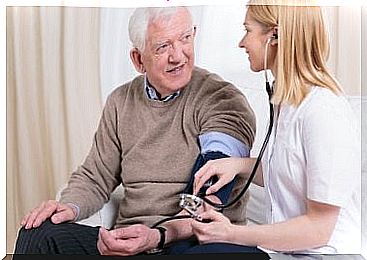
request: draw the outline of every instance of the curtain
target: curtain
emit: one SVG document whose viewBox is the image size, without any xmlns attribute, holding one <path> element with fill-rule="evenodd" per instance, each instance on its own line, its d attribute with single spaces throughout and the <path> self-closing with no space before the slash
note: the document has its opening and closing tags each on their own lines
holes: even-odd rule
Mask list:
<svg viewBox="0 0 367 260">
<path fill-rule="evenodd" d="M 21 218 L 42 201 L 55 198 L 56 192 L 67 180 L 71 173 L 84 158 L 92 142 L 93 134 L 96 129 L 102 106 L 99 78 L 99 8 L 39 7 L 6 7 L 7 43 L 7 215 L 7 252 L 11 254 Z"/>
<path fill-rule="evenodd" d="M 364 245 L 362 249 L 362 253 L 365 258 L 367 258 L 367 195 L 367 134 L 367 77 L 367 20 L 367 5 L 363 5 L 361 13 L 361 25 L 362 23 L 361 32 L 361 55 L 362 59 L 361 64 L 362 70 L 361 80 L 362 96 L 361 115 L 365 115 L 361 118 L 362 137 L 361 139 L 362 159 L 362 177 L 362 245 Z"/>
<path fill-rule="evenodd" d="M 326 22 L 329 29 L 330 47 L 329 66 L 341 84 L 347 95 L 352 96 L 361 96 L 361 64 L 362 60 L 361 49 L 361 29 L 362 27 L 361 6 L 344 6 L 340 7 L 324 7 Z"/>
</svg>

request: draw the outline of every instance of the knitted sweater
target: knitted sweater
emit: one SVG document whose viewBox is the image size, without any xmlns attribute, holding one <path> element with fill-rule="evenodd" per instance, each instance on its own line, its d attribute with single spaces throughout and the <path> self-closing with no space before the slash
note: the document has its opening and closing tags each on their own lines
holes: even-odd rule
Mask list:
<svg viewBox="0 0 367 260">
<path fill-rule="evenodd" d="M 193 165 L 200 151 L 198 140 L 198 135 L 212 131 L 217 131 L 225 133 L 234 137 L 246 144 L 251 148 L 254 140 L 255 130 L 255 116 L 244 95 L 230 83 L 223 80 L 217 75 L 197 67 L 193 71 L 192 79 L 176 99 L 165 102 L 161 102 L 148 99 L 144 90 L 144 76 L 138 76 L 131 81 L 117 88 L 108 96 L 90 151 L 82 165 L 71 175 L 67 188 L 63 190 L 60 201 L 66 203 L 74 203 L 80 207 L 79 220 L 87 217 L 100 209 L 109 198 L 111 192 L 122 182 L 124 189 L 124 195 L 121 200 L 115 227 L 139 223 L 150 225 L 163 218 L 174 215 L 180 211 L 179 202 L 179 196 L 184 189 L 190 177 Z M 224 214 L 230 218 L 234 223 L 246 223 L 246 210 L 245 205 L 249 196 L 243 196 L 240 201 L 229 208 L 224 210 Z M 239 193 L 244 184 L 244 179 L 239 179 L 232 195 Z"/>
</svg>

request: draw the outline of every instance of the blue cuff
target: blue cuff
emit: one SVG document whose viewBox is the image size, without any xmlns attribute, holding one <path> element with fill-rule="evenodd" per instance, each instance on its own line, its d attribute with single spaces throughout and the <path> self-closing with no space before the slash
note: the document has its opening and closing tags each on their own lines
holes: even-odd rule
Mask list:
<svg viewBox="0 0 367 260">
<path fill-rule="evenodd" d="M 213 131 L 213 132 L 204 133 L 199 136 L 199 141 L 201 149 L 201 154 L 205 154 L 212 151 L 218 151 L 223 153 L 231 157 L 249 157 L 250 153 L 250 149 L 247 145 L 235 138 L 227 134 L 220 132 Z"/>
<path fill-rule="evenodd" d="M 193 193 L 193 191 L 194 175 L 204 164 L 210 160 L 212 160 L 229 157 L 228 155 L 224 154 L 221 152 L 208 152 L 205 154 L 199 154 L 197 158 L 193 167 L 191 176 L 185 189 L 182 193 L 191 194 Z M 222 187 L 220 190 L 213 194 L 219 198 L 223 204 L 227 203 L 228 200 L 230 196 L 232 190 L 236 181 L 236 177 L 231 182 Z M 198 194 L 199 198 L 205 195 L 206 190 L 209 186 L 204 185 L 200 190 Z M 213 183 L 217 180 L 215 175 L 213 181 Z"/>
</svg>

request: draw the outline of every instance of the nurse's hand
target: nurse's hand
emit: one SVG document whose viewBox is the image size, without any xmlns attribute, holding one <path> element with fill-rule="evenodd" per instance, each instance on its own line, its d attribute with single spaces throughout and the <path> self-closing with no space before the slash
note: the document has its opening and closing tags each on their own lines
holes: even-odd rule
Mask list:
<svg viewBox="0 0 367 260">
<path fill-rule="evenodd" d="M 201 169 L 196 172 L 194 182 L 194 194 L 197 194 L 202 186 L 203 186 L 208 179 L 215 175 L 218 177 L 218 181 L 216 182 L 206 190 L 206 195 L 211 194 L 216 192 L 222 187 L 233 180 L 236 175 L 241 172 L 244 166 L 244 158 L 237 158 L 231 157 L 229 158 L 224 158 L 213 160 L 208 161 Z"/>
<path fill-rule="evenodd" d="M 191 221 L 192 230 L 194 234 L 197 238 L 200 244 L 210 243 L 217 242 L 231 242 L 231 234 L 233 234 L 232 229 L 236 227 L 232 224 L 231 224 L 229 219 L 222 214 L 212 209 L 199 214 L 203 220 L 202 222 L 198 221 Z"/>
</svg>

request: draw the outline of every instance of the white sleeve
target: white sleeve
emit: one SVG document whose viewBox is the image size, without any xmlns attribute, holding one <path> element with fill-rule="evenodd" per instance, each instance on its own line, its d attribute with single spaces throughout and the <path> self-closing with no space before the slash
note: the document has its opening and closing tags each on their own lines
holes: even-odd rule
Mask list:
<svg viewBox="0 0 367 260">
<path fill-rule="evenodd" d="M 302 124 L 303 133 L 302 133 L 307 164 L 306 166 L 307 174 L 307 195 L 308 199 L 341 207 L 345 206 L 352 193 L 360 184 L 360 155 L 360 142 L 358 141 L 360 137 L 359 131 L 350 108 L 344 99 L 340 98 L 336 98 L 329 102 L 324 102 L 314 106 L 309 106 L 310 110 L 306 114 Z"/>
</svg>

